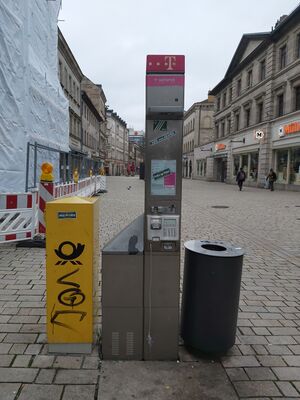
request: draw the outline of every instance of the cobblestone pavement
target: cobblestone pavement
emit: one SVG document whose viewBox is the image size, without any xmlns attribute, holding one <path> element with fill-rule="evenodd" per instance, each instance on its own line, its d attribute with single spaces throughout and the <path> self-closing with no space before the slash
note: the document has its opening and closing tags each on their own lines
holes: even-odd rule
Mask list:
<svg viewBox="0 0 300 400">
<path fill-rule="evenodd" d="M 244 399 L 300 399 L 300 194 L 295 193 L 246 188 L 240 193 L 235 186 L 213 183 L 185 180 L 183 184 L 183 203 L 182 242 L 191 239 L 222 239 L 241 246 L 245 249 L 237 338 L 236 344 L 227 355 L 216 361 L 225 371 L 239 398 Z M 0 245 L 0 400 L 54 400 L 101 399 L 101 387 L 99 387 L 100 363 L 97 349 L 87 356 L 48 355 L 45 332 L 45 250 L 17 248 L 13 245 Z M 105 243 L 143 211 L 143 182 L 136 178 L 115 177 L 108 179 L 108 193 L 101 197 L 101 245 Z M 211 208 L 216 205 L 229 208 Z M 194 357 L 186 361 L 195 362 Z"/>
</svg>

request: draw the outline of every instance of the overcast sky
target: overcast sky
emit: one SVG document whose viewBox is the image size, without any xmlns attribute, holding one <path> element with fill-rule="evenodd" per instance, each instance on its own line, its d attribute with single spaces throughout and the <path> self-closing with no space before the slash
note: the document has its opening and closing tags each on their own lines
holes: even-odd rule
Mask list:
<svg viewBox="0 0 300 400">
<path fill-rule="evenodd" d="M 299 0 L 252 0 L 248 2 L 240 0 L 205 0 L 148 0 L 62 0 L 62 9 L 58 18 L 63 20 L 59 26 L 84 74 L 95 83 L 101 83 L 107 98 L 107 104 L 123 119 L 127 122 L 127 126 L 139 130 L 144 129 L 145 109 L 145 63 L 147 54 L 183 54 L 186 58 L 185 110 L 187 110 L 193 103 L 207 98 L 207 91 L 211 89 L 223 78 L 243 33 L 268 32 L 282 14 L 288 14 L 299 4 Z"/>
</svg>

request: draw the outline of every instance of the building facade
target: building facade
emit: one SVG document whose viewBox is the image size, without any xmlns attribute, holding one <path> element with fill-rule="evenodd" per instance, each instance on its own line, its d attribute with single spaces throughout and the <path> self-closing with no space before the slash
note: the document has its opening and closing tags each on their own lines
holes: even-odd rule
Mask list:
<svg viewBox="0 0 300 400">
<path fill-rule="evenodd" d="M 192 175 L 194 179 L 207 179 L 207 162 L 206 160 L 207 156 L 211 154 L 211 147 L 210 142 L 212 142 L 214 138 L 213 120 L 214 108 L 214 96 L 209 95 L 207 99 L 197 104 L 196 109 L 196 124 L 195 135 L 194 158 L 194 166 Z"/>
<path fill-rule="evenodd" d="M 126 122 L 119 117 L 117 113 L 110 109 L 107 109 L 106 113 L 107 121 L 107 134 L 108 138 L 107 153 L 107 162 L 105 168 L 106 174 L 113 175 L 123 175 L 127 173 L 128 157 L 128 131 Z"/>
<path fill-rule="evenodd" d="M 224 78 L 210 93 L 215 96 L 215 139 L 209 161 L 210 167 L 209 175 L 212 179 L 229 183 L 235 182 L 237 171 L 242 166 L 247 176 L 245 184 L 254 186 L 263 187 L 265 183 L 265 178 L 270 168 L 275 170 L 278 178 L 276 187 L 284 189 L 300 190 L 300 5 L 290 15 L 281 17 L 270 32 L 263 33 L 245 34 L 242 38 L 229 66 Z"/>
<path fill-rule="evenodd" d="M 81 124 L 81 82 L 83 78 L 83 74 L 64 37 L 58 27 L 58 70 L 60 82 L 65 95 L 69 102 L 69 146 L 71 151 L 69 160 L 62 160 L 61 163 L 66 164 L 71 168 L 71 173 L 77 167 L 79 171 L 81 167 L 81 160 L 83 156 L 82 149 Z M 65 164 L 60 167 L 65 169 Z"/>
<path fill-rule="evenodd" d="M 95 149 L 92 157 L 95 164 L 100 167 L 104 167 L 105 162 L 107 155 L 107 143 L 106 120 L 106 102 L 107 100 L 103 90 L 102 85 L 98 84 L 94 84 L 91 80 L 84 76 L 81 83 L 81 87 L 83 92 L 90 100 L 93 107 L 91 107 L 90 112 L 98 121 L 97 126 L 99 137 L 97 140 L 97 148 Z M 82 105 L 82 115 L 84 112 L 84 105 Z M 89 106 L 85 102 L 85 107 Z M 84 128 L 83 130 L 83 139 L 84 137 Z M 92 132 L 89 133 L 93 136 Z M 93 130 L 93 125 L 91 125 L 91 126 Z"/>
</svg>

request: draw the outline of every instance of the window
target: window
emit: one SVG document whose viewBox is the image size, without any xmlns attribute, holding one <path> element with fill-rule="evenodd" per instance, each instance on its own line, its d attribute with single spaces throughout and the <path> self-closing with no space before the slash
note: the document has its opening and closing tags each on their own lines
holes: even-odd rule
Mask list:
<svg viewBox="0 0 300 400">
<path fill-rule="evenodd" d="M 217 100 L 217 111 L 221 110 L 220 109 L 220 97 L 218 97 Z"/>
<path fill-rule="evenodd" d="M 221 124 L 221 136 L 224 137 L 225 135 L 225 121 L 223 120 Z"/>
<path fill-rule="evenodd" d="M 300 58 L 300 32 L 297 36 L 296 41 L 296 58 Z"/>
<path fill-rule="evenodd" d="M 263 102 L 261 102 L 257 104 L 257 122 L 259 123 L 263 121 Z"/>
<path fill-rule="evenodd" d="M 62 84 L 63 79 L 62 64 L 61 60 L 60 62 L 59 60 L 59 78 Z"/>
<path fill-rule="evenodd" d="M 241 94 L 241 80 L 240 78 L 237 82 L 237 96 L 240 96 Z"/>
<path fill-rule="evenodd" d="M 75 81 L 73 81 L 73 95 L 74 99 L 76 96 L 75 83 Z"/>
<path fill-rule="evenodd" d="M 72 92 L 72 79 L 70 74 L 69 77 L 69 84 L 68 88 L 70 95 Z"/>
<path fill-rule="evenodd" d="M 238 155 L 234 155 L 233 158 L 233 175 L 236 176 L 238 172 L 240 167 L 239 168 L 240 162 L 240 156 Z"/>
<path fill-rule="evenodd" d="M 279 49 L 279 68 L 282 69 L 286 67 L 287 61 L 287 46 L 285 45 Z"/>
<path fill-rule="evenodd" d="M 229 103 L 231 103 L 232 99 L 232 87 L 230 87 L 229 90 Z"/>
<path fill-rule="evenodd" d="M 226 92 L 224 92 L 223 95 L 223 107 L 227 106 L 226 105 Z"/>
<path fill-rule="evenodd" d="M 257 181 L 258 169 L 258 153 L 250 153 L 250 165 L 249 180 L 253 181 Z"/>
<path fill-rule="evenodd" d="M 298 110 L 300 110 L 300 86 L 296 86 L 298 87 L 295 87 L 294 92 L 295 90 L 295 111 Z"/>
<path fill-rule="evenodd" d="M 288 150 L 281 150 L 277 151 L 277 182 L 280 183 L 287 183 L 287 170 L 288 154 Z"/>
<path fill-rule="evenodd" d="M 248 108 L 246 108 L 245 111 L 245 127 L 249 127 L 250 125 L 250 117 L 251 111 L 250 107 Z"/>
<path fill-rule="evenodd" d="M 266 77 L 266 61 L 264 60 L 263 59 L 260 63 L 260 80 L 263 81 Z"/>
<path fill-rule="evenodd" d="M 296 148 L 292 148 L 290 151 L 290 183 L 297 185 L 300 185 L 300 147 Z"/>
<path fill-rule="evenodd" d="M 216 138 L 220 137 L 219 136 L 219 125 L 217 122 L 215 126 L 216 128 Z"/>
<path fill-rule="evenodd" d="M 227 119 L 227 134 L 230 134 L 231 130 L 231 119 L 229 116 Z"/>
<path fill-rule="evenodd" d="M 252 70 L 249 70 L 247 74 L 247 86 L 248 88 L 252 86 L 252 82 L 253 76 Z"/>
<path fill-rule="evenodd" d="M 238 131 L 239 129 L 240 114 L 238 113 L 236 113 L 235 116 L 235 130 Z"/>
<path fill-rule="evenodd" d="M 284 98 L 283 93 L 278 95 L 277 96 L 277 115 L 278 117 L 283 115 L 284 109 Z"/>
</svg>

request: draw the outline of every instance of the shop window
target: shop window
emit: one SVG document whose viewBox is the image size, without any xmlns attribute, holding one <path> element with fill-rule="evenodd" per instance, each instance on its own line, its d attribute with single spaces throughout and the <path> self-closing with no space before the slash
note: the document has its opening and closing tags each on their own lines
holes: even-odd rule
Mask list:
<svg viewBox="0 0 300 400">
<path fill-rule="evenodd" d="M 240 158 L 240 156 L 238 155 L 234 155 L 233 158 L 233 175 L 236 176 L 239 170 Z"/>
<path fill-rule="evenodd" d="M 281 150 L 277 151 L 277 182 L 280 183 L 287 183 L 287 170 L 288 154 L 288 150 Z"/>
<path fill-rule="evenodd" d="M 300 185 L 300 147 L 296 148 L 292 148 L 290 151 L 290 182 L 291 184 Z"/>
<path fill-rule="evenodd" d="M 257 181 L 258 167 L 258 153 L 250 153 L 250 166 L 249 179 L 252 181 Z"/>
<path fill-rule="evenodd" d="M 300 110 L 300 86 L 298 86 L 294 88 L 295 98 L 295 111 L 298 110 Z"/>
<path fill-rule="evenodd" d="M 246 175 L 246 178 L 248 178 L 248 154 L 243 154 L 242 157 L 242 163 L 241 167 L 242 167 Z"/>
<path fill-rule="evenodd" d="M 264 60 L 263 59 L 260 63 L 260 80 L 263 81 L 266 77 L 266 61 Z"/>
<path fill-rule="evenodd" d="M 287 46 L 285 45 L 279 49 L 279 69 L 282 69 L 286 67 L 287 63 Z"/>
<path fill-rule="evenodd" d="M 284 96 L 282 92 L 281 94 L 277 95 L 277 115 L 278 117 L 283 115 L 284 111 Z"/>
</svg>

